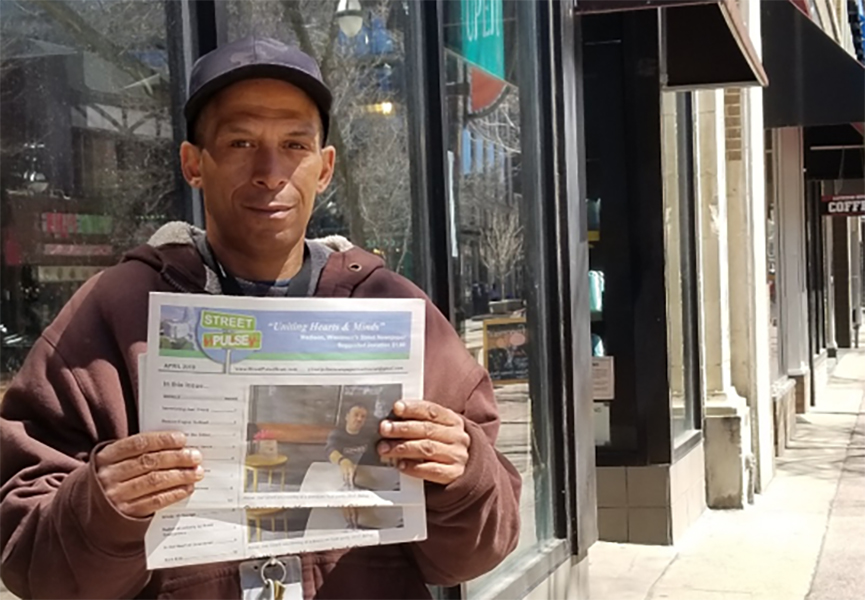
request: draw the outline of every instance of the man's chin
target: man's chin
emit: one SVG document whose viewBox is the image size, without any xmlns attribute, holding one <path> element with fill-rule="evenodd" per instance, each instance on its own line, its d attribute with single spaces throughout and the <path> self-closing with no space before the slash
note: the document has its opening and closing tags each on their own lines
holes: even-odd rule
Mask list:
<svg viewBox="0 0 865 600">
<path fill-rule="evenodd" d="M 255 227 L 245 232 L 242 239 L 238 239 L 238 243 L 252 250 L 254 254 L 271 257 L 281 254 L 290 252 L 304 241 L 304 230 L 298 230 L 293 227 L 288 230 L 264 227 Z"/>
</svg>

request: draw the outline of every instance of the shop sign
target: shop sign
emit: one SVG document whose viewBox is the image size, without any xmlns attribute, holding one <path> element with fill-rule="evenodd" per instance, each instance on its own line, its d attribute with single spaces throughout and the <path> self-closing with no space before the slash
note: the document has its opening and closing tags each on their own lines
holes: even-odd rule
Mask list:
<svg viewBox="0 0 865 600">
<path fill-rule="evenodd" d="M 113 229 L 113 218 L 107 215 L 51 212 L 41 213 L 41 229 L 43 233 L 66 237 L 72 234 L 91 235 L 109 235 Z"/>
<path fill-rule="evenodd" d="M 483 322 L 483 353 L 484 365 L 487 369 L 493 382 L 497 384 L 506 384 L 527 383 L 529 378 L 529 360 L 527 326 L 525 317 L 490 319 Z"/>
<path fill-rule="evenodd" d="M 822 196 L 822 213 L 824 216 L 837 217 L 842 217 L 861 216 L 865 215 L 865 194 L 850 194 L 846 195 L 826 195 Z"/>
<path fill-rule="evenodd" d="M 505 79 L 504 56 L 504 40 L 502 0 L 461 0 L 461 54 L 467 61 L 500 79 Z"/>
<path fill-rule="evenodd" d="M 41 245 L 41 254 L 45 256 L 63 256 L 86 257 L 112 257 L 114 254 L 114 248 L 110 245 L 76 244 L 57 244 L 51 243 Z"/>
<path fill-rule="evenodd" d="M 101 271 L 103 267 L 86 266 L 76 265 L 66 265 L 64 266 L 38 266 L 36 269 L 36 278 L 41 283 L 83 282 L 89 279 Z"/>
</svg>

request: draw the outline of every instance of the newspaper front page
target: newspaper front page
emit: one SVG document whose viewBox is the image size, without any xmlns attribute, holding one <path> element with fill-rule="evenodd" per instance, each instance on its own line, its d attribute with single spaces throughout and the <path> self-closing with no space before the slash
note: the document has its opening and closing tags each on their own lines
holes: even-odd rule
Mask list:
<svg viewBox="0 0 865 600">
<path fill-rule="evenodd" d="M 382 462 L 376 451 L 380 421 L 390 416 L 395 400 L 422 398 L 425 302 L 417 299 L 387 300 L 225 297 L 221 296 L 151 293 L 147 353 L 140 368 L 139 417 L 142 431 L 183 430 L 188 446 L 202 451 L 205 476 L 187 500 L 155 515 L 146 538 L 149 568 L 424 539 L 426 534 L 423 483 Z"/>
</svg>

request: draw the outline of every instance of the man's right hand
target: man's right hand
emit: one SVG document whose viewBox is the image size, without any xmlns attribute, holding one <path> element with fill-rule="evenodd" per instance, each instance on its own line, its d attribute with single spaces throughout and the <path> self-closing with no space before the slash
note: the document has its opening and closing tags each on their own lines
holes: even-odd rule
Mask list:
<svg viewBox="0 0 865 600">
<path fill-rule="evenodd" d="M 141 518 L 151 516 L 158 510 L 187 498 L 194 490 L 194 484 L 203 478 L 202 458 L 199 451 L 185 448 L 186 440 L 182 432 L 149 432 L 134 435 L 111 443 L 97 453 L 95 457 L 97 476 L 110 502 L 123 514 L 130 517 Z"/>
<path fill-rule="evenodd" d="M 352 486 L 353 484 L 354 477 L 356 466 L 350 459 L 342 457 L 339 462 L 339 466 L 341 470 L 344 482 L 347 486 Z"/>
</svg>

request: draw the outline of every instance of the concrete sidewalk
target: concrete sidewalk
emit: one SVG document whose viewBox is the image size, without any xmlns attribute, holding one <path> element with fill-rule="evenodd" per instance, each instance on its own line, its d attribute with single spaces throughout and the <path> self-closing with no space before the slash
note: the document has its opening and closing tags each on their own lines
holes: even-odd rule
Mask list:
<svg viewBox="0 0 865 600">
<path fill-rule="evenodd" d="M 783 458 L 777 460 L 777 474 L 764 494 L 758 495 L 754 504 L 743 510 L 705 512 L 676 548 L 599 542 L 589 552 L 589 582 L 592 600 L 856 600 L 865 597 L 865 376 L 865 350 L 851 350 L 841 356 L 831 376 L 828 393 L 810 413 L 799 415 L 796 434 Z"/>
</svg>

